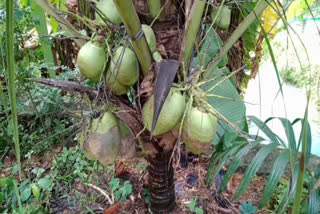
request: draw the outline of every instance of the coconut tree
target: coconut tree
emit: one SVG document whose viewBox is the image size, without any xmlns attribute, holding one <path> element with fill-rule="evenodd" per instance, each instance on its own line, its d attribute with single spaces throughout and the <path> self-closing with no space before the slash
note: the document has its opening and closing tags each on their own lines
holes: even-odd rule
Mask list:
<svg viewBox="0 0 320 214">
<path fill-rule="evenodd" d="M 262 13 L 272 3 L 265 0 L 260 0 L 256 3 L 220 1 L 186 0 L 149 1 L 107 0 L 94 1 L 77 0 L 79 13 L 65 12 L 75 17 L 76 21 L 73 25 L 55 8 L 48 1 L 34 0 L 49 15 L 56 19 L 80 49 L 77 64 L 82 76 L 92 83 L 97 83 L 99 87 L 94 89 L 77 83 L 57 81 L 45 79 L 31 79 L 34 81 L 68 90 L 87 94 L 91 99 L 94 112 L 99 112 L 86 121 L 79 138 L 82 149 L 89 159 L 99 160 L 104 165 L 113 164 L 116 158 L 123 157 L 129 158 L 135 155 L 135 143 L 149 162 L 148 169 L 151 211 L 155 213 L 169 213 L 174 207 L 175 201 L 173 161 L 178 154 L 182 141 L 192 153 L 200 154 L 210 148 L 213 143 L 218 146 L 211 159 L 207 177 L 207 184 L 211 185 L 215 177 L 230 156 L 235 155 L 238 160 L 261 140 L 253 140 L 245 132 L 247 126 L 244 105 L 238 92 L 244 76 L 242 72 L 246 64 L 254 65 L 255 59 L 250 61 L 246 54 L 249 50 L 243 48 L 250 37 L 254 42 Z M 269 136 L 276 141 L 262 149 L 256 159 L 264 157 L 279 145 L 277 137 Z M 241 194 L 260 165 L 251 166 L 248 174 L 236 196 Z M 234 160 L 222 185 L 226 184 L 237 168 L 237 164 Z M 222 142 L 229 149 L 224 151 L 219 149 Z M 87 35 L 79 34 L 79 29 L 87 29 Z M 268 42 L 267 32 L 263 29 L 261 33 Z M 303 142 L 305 154 L 307 141 Z M 285 154 L 280 158 L 292 157 Z M 296 200 L 301 198 L 300 192 Z"/>
</svg>

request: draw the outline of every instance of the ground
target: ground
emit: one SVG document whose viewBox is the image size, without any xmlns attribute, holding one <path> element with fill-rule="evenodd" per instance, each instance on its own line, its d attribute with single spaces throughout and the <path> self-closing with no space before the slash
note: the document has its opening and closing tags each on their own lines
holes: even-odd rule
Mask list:
<svg viewBox="0 0 320 214">
<path fill-rule="evenodd" d="M 55 181 L 52 190 L 47 199 L 42 201 L 42 206 L 46 206 L 50 211 L 50 213 L 102 213 L 106 214 L 115 213 L 148 213 L 148 208 L 147 204 L 148 198 L 147 185 L 148 187 L 146 164 L 145 160 L 142 156 L 129 161 L 119 161 L 110 174 L 110 168 L 106 167 L 102 170 L 89 170 L 91 165 L 87 165 L 85 170 L 78 164 L 82 162 L 92 164 L 93 161 L 88 161 L 83 155 L 77 145 L 67 149 L 60 146 L 45 155 L 37 156 L 33 155 L 31 158 L 24 161 L 24 178 L 35 179 L 31 172 L 34 169 L 46 169 L 43 175 L 50 176 Z M 196 213 L 190 211 L 188 204 L 195 202 L 194 207 L 202 209 L 206 213 L 241 213 L 238 206 L 244 201 L 251 201 L 254 206 L 257 206 L 262 195 L 266 180 L 262 177 L 255 177 L 244 194 L 236 201 L 232 201 L 232 193 L 234 193 L 240 181 L 236 176 L 243 177 L 240 173 L 235 175 L 229 184 L 228 190 L 218 194 L 214 198 L 215 187 L 207 188 L 204 182 L 209 156 L 203 154 L 200 158 L 196 156 L 189 156 L 187 163 L 182 161 L 180 164 L 174 163 L 176 179 L 175 178 L 177 203 L 173 213 Z M 129 180 L 132 185 L 132 190 L 122 202 L 117 202 L 115 197 L 117 190 L 112 194 L 110 190 L 112 187 L 110 183 L 113 173 L 115 178 L 119 178 L 120 183 L 119 188 L 125 187 L 124 181 Z M 9 176 L 11 171 L 7 169 L 15 165 L 14 155 L 8 155 L 4 160 L 1 175 Z M 257 213 L 268 213 L 265 211 L 260 211 Z M 62 165 L 58 161 L 65 161 Z M 74 173 L 78 170 L 81 174 Z M 110 207 L 110 202 L 115 205 Z M 219 201 L 220 205 L 216 202 Z"/>
</svg>

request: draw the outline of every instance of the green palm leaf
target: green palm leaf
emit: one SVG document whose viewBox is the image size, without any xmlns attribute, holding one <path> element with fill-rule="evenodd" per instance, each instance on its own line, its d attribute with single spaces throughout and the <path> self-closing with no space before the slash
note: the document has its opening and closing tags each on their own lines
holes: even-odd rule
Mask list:
<svg viewBox="0 0 320 214">
<path fill-rule="evenodd" d="M 296 141 L 293 128 L 292 125 L 289 120 L 285 118 L 272 117 L 268 119 L 267 119 L 265 123 L 266 123 L 274 119 L 279 119 L 281 121 L 282 125 L 284 128 L 288 143 L 289 146 L 292 152 L 297 152 L 296 143 Z"/>
<path fill-rule="evenodd" d="M 310 159 L 311 153 L 312 140 L 311 129 L 309 122 L 307 124 L 307 144 L 306 161 L 306 165 L 308 165 Z M 302 122 L 301 123 L 303 126 L 303 119 L 299 118 L 295 120 L 292 122 L 292 126 L 293 125 L 298 122 Z M 301 142 L 300 140 L 299 143 L 297 147 L 298 147 L 297 150 L 299 149 Z"/>
<path fill-rule="evenodd" d="M 230 149 L 221 153 L 220 153 L 214 158 L 215 160 L 210 162 L 206 177 L 206 181 L 207 185 L 211 186 L 213 182 L 217 175 L 224 165 L 229 158 L 233 155 L 239 151 L 239 148 L 243 147 L 244 144 L 242 143 L 239 144 L 234 146 Z M 216 164 L 218 162 L 219 160 L 219 163 L 217 167 Z"/>
<path fill-rule="evenodd" d="M 254 143 L 254 145 L 247 144 L 247 145 L 241 148 L 240 149 L 234 157 L 228 168 L 228 170 L 222 182 L 220 189 L 220 191 L 224 190 L 232 176 L 236 171 L 240 165 L 241 162 L 243 157 L 250 151 L 250 149 L 254 147 L 258 142 L 258 141 Z"/>
<path fill-rule="evenodd" d="M 272 143 L 267 145 L 261 149 L 260 150 L 255 156 L 252 160 L 250 164 L 249 164 L 242 180 L 241 181 L 240 185 L 234 197 L 234 199 L 237 199 L 245 190 L 255 175 L 257 171 L 258 171 L 264 160 L 269 154 L 271 152 L 276 148 L 279 144 L 275 142 Z"/>
<path fill-rule="evenodd" d="M 286 167 L 289 160 L 289 151 L 284 151 L 286 152 L 282 152 L 275 161 L 271 172 L 268 179 L 267 183 L 265 187 L 264 192 L 259 204 L 259 209 L 263 208 L 267 203 L 270 199 Z"/>
<path fill-rule="evenodd" d="M 287 187 L 286 191 L 277 208 L 275 213 L 283 213 L 286 208 L 286 204 L 287 206 L 293 199 L 296 191 L 297 177 L 298 179 L 299 164 L 296 164 L 292 175 L 291 178 L 291 180 L 292 184 L 287 186 Z"/>
<path fill-rule="evenodd" d="M 281 143 L 284 147 L 288 147 L 281 141 L 280 141 L 276 134 L 273 132 L 272 131 L 268 126 L 256 117 L 254 116 L 248 116 L 249 120 L 256 124 L 259 129 L 273 142 L 280 144 Z"/>
</svg>

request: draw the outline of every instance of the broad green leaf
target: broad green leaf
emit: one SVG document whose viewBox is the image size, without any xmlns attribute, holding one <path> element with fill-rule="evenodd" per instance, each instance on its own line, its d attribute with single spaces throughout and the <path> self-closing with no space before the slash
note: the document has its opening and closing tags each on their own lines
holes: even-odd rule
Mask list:
<svg viewBox="0 0 320 214">
<path fill-rule="evenodd" d="M 21 201 L 23 202 L 29 199 L 29 198 L 31 194 L 31 189 L 29 186 L 22 192 L 21 197 Z"/>
<path fill-rule="evenodd" d="M 224 75 L 226 75 L 230 74 L 230 69 L 229 71 L 228 67 L 221 67 L 220 69 Z M 234 78 L 231 78 L 229 79 L 235 88 L 236 88 L 236 84 L 235 83 Z"/>
<path fill-rule="evenodd" d="M 210 186 L 211 186 L 214 180 L 226 162 L 230 157 L 231 156 L 235 154 L 243 144 L 238 144 L 240 145 L 236 145 L 232 148 L 219 154 L 215 159 L 216 161 L 211 161 L 213 162 L 210 161 L 209 167 L 207 173 L 206 180 L 206 184 Z M 216 162 L 217 160 L 218 164 L 216 167 Z"/>
<path fill-rule="evenodd" d="M 112 178 L 110 182 L 109 181 L 109 185 L 111 188 L 112 192 L 113 192 L 117 189 L 119 188 L 120 184 L 120 180 L 117 178 Z"/>
<path fill-rule="evenodd" d="M 192 65 L 190 66 L 195 67 L 199 65 L 205 67 L 207 66 L 209 62 L 213 59 L 220 49 L 223 44 L 222 40 L 218 34 L 212 28 L 207 30 L 206 31 L 207 36 L 205 39 L 202 45 L 199 53 L 197 57 L 193 58 Z M 227 64 L 227 58 L 223 58 L 219 63 L 218 67 L 222 67 Z M 210 26 L 206 26 L 207 29 Z"/>
<path fill-rule="evenodd" d="M 40 188 L 45 189 L 50 185 L 51 181 L 49 179 L 45 178 L 41 178 L 41 180 L 40 178 L 38 182 L 37 182 Z"/>
<path fill-rule="evenodd" d="M 265 159 L 269 154 L 271 152 L 278 146 L 278 143 L 273 142 L 273 143 L 267 145 L 261 149 L 260 150 L 255 156 L 252 160 L 250 164 L 249 164 L 237 191 L 234 197 L 234 199 L 237 199 L 245 190 L 259 169 Z"/>
<path fill-rule="evenodd" d="M 241 99 L 241 98 L 236 89 L 233 85 L 229 79 L 219 86 L 212 91 L 212 94 L 228 98 L 228 99 L 219 98 L 213 97 L 208 97 L 208 103 L 221 114 L 230 122 L 236 125 L 242 130 L 246 125 L 245 110 L 245 106 Z M 218 143 L 220 139 L 219 136 L 223 137 L 225 133 L 228 134 L 237 133 L 232 128 L 223 121 L 219 120 L 219 123 L 217 129 L 217 135 L 214 140 L 214 144 Z M 220 69 L 216 68 L 212 72 L 209 78 L 218 77 L 215 81 L 210 82 L 204 85 L 202 88 L 205 92 L 207 90 L 219 82 L 224 79 L 223 73 Z M 232 138 L 227 139 L 231 142 L 239 135 L 235 134 L 233 136 Z"/>
<path fill-rule="evenodd" d="M 286 167 L 289 160 L 289 151 L 284 151 L 286 152 L 283 152 L 278 156 L 273 165 L 273 167 L 268 179 L 267 183 L 264 189 L 264 192 L 259 204 L 259 209 L 261 209 L 267 204 L 271 197 Z"/>
<path fill-rule="evenodd" d="M 40 198 L 40 190 L 39 186 L 35 183 L 34 182 L 31 186 L 31 189 L 33 194 L 37 200 Z"/>
</svg>

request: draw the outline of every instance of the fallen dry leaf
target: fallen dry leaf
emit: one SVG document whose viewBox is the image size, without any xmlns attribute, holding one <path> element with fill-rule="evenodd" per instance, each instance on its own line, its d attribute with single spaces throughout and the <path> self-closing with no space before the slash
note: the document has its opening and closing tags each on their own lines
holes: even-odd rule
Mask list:
<svg viewBox="0 0 320 214">
<path fill-rule="evenodd" d="M 122 204 L 123 203 L 119 202 L 115 204 L 110 207 L 104 211 L 104 214 L 116 214 L 119 209 L 121 208 Z"/>
</svg>

